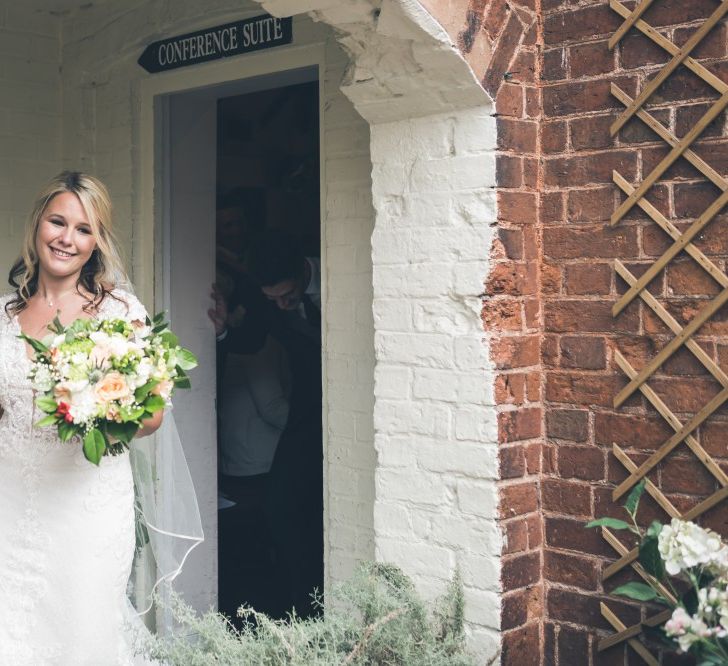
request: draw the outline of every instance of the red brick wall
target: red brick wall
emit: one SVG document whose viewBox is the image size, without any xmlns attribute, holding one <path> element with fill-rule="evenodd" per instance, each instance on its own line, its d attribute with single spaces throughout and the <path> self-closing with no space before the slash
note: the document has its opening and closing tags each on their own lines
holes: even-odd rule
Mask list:
<svg viewBox="0 0 728 666">
<path fill-rule="evenodd" d="M 484 87 L 496 101 L 498 140 L 497 172 L 499 221 L 498 238 L 493 249 L 494 267 L 485 287 L 484 324 L 492 336 L 492 358 L 499 371 L 496 383 L 500 449 L 502 529 L 505 537 L 502 561 L 502 597 L 503 663 L 526 664 L 542 651 L 544 603 L 542 577 L 543 564 L 542 543 L 541 488 L 543 427 L 541 352 L 542 309 L 540 304 L 541 262 L 540 222 L 542 169 L 540 127 L 542 108 L 539 85 L 540 66 L 539 55 L 540 30 L 538 1 L 524 0 L 509 3 L 495 0 L 481 4 L 480 29 L 487 33 L 492 43 L 493 55 L 482 77 Z"/>
<path fill-rule="evenodd" d="M 497 157 L 499 228 L 483 309 L 484 328 L 492 337 L 493 360 L 499 370 L 496 397 L 499 407 L 502 527 L 506 538 L 503 556 L 503 664 L 514 665 L 604 666 L 640 662 L 620 646 L 597 655 L 596 642 L 609 631 L 599 612 L 599 601 L 605 599 L 627 624 L 640 618 L 640 607 L 606 596 L 622 579 L 603 587 L 600 572 L 615 554 L 596 532 L 583 528 L 589 518 L 621 512 L 611 500 L 611 489 L 625 474 L 610 453 L 612 442 L 618 442 L 638 464 L 670 435 L 666 424 L 646 402 L 635 396 L 618 410 L 612 408 L 613 397 L 626 382 L 612 359 L 616 347 L 639 369 L 671 336 L 646 307 L 634 303 L 614 320 L 610 308 L 625 287 L 613 270 L 614 259 L 619 258 L 637 275 L 667 247 L 666 236 L 636 208 L 614 228 L 607 221 L 622 198 L 611 180 L 615 167 L 632 183 L 644 177 L 667 152 L 665 145 L 636 118 L 613 140 L 607 129 L 622 107 L 609 93 L 613 81 L 633 96 L 667 59 L 664 51 L 632 29 L 615 50 L 608 50 L 607 40 L 622 21 L 605 0 L 421 0 L 446 27 L 496 103 L 499 153 Z M 681 349 L 650 383 L 684 422 L 719 389 L 690 353 Z M 647 198 L 682 229 L 719 193 L 683 160 L 670 169 Z M 653 97 L 648 109 L 679 136 L 683 136 L 716 95 L 693 74 L 680 67 Z M 650 289 L 683 325 L 718 286 L 684 256 L 654 282 Z M 682 511 L 716 488 L 711 476 L 679 447 L 652 478 Z M 718 5 L 718 0 L 656 0 L 643 18 L 679 46 Z M 705 131 L 696 150 L 723 175 L 728 173 L 725 113 Z M 693 54 L 724 80 L 728 80 L 727 26 L 723 22 Z M 724 369 L 728 369 L 728 308 L 723 308 L 700 333 L 699 341 Z M 728 219 L 715 220 L 696 243 L 724 270 L 728 269 Z M 711 455 L 728 459 L 728 407 L 723 410 L 696 434 Z M 728 535 L 728 512 L 722 506 L 706 516 L 706 523 Z M 665 517 L 648 498 L 643 501 L 643 521 Z M 688 663 L 667 655 L 664 664 Z"/>
<path fill-rule="evenodd" d="M 584 530 L 585 520 L 605 514 L 621 515 L 610 497 L 614 482 L 626 477 L 609 452 L 616 441 L 638 464 L 671 434 L 647 402 L 636 396 L 618 410 L 612 408 L 613 397 L 626 382 L 612 359 L 616 347 L 639 369 L 673 336 L 644 306 L 633 303 L 615 320 L 609 309 L 626 286 L 614 275 L 613 260 L 619 258 L 638 275 L 667 247 L 667 236 L 636 208 L 614 228 L 607 221 L 621 199 L 610 178 L 615 167 L 632 183 L 641 180 L 667 152 L 665 145 L 636 118 L 614 140 L 607 131 L 621 106 L 608 92 L 612 81 L 633 96 L 667 59 L 666 54 L 632 29 L 614 52 L 607 48 L 607 39 L 622 22 L 604 1 L 543 0 L 542 139 L 543 167 L 542 214 L 543 234 L 542 295 L 545 435 L 541 497 L 544 526 L 544 663 L 566 665 L 639 663 L 634 654 L 627 658 L 621 646 L 597 656 L 596 643 L 609 627 L 600 616 L 599 603 L 618 581 L 602 586 L 600 572 L 615 554 L 597 533 Z M 684 422 L 715 394 L 718 386 L 686 349 L 676 354 L 650 384 Z M 681 227 L 703 211 L 719 192 L 683 160 L 670 169 L 646 198 Z M 706 109 L 705 101 L 718 96 L 682 67 L 660 88 L 649 109 L 680 137 Z M 719 288 L 692 260 L 684 256 L 654 282 L 651 290 L 682 324 Z M 652 477 L 681 510 L 716 488 L 711 476 L 682 447 Z M 643 18 L 679 46 L 718 5 L 716 0 L 656 0 Z M 725 175 L 728 165 L 728 144 L 722 139 L 725 115 L 706 132 L 696 151 Z M 725 23 L 717 28 L 695 55 L 718 75 L 728 79 Z M 728 227 L 724 219 L 713 222 L 699 244 L 723 269 L 728 255 Z M 726 340 L 728 309 L 702 331 L 701 343 L 716 360 L 728 360 Z M 712 454 L 725 456 L 728 428 L 719 422 L 728 414 L 726 410 L 699 434 Z M 639 619 L 639 608 L 610 598 L 609 604 L 626 623 Z M 644 504 L 643 519 L 666 518 L 649 498 Z M 726 507 L 708 516 L 708 523 L 725 529 Z"/>
</svg>

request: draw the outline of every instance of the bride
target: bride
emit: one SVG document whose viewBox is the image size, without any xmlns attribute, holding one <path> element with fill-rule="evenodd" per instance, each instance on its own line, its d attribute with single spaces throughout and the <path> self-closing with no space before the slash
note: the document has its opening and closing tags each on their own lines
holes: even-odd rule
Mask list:
<svg viewBox="0 0 728 666">
<path fill-rule="evenodd" d="M 7 666 L 125 666 L 148 663 L 135 654 L 129 620 L 133 616 L 126 595 L 135 549 L 134 479 L 129 454 L 104 457 L 98 467 L 87 461 L 78 442 L 61 443 L 54 428 L 36 428 L 32 425 L 43 416 L 34 404 L 34 394 L 27 377 L 33 352 L 18 335 L 42 338 L 56 313 L 65 326 L 79 317 L 121 318 L 144 321 L 147 312 L 135 296 L 123 287 L 127 283 L 111 229 L 111 203 L 105 186 L 96 179 L 82 173 L 64 172 L 48 183 L 33 207 L 20 256 L 9 273 L 14 292 L 0 299 L 0 535 L 0 664 Z M 147 420 L 137 437 L 147 436 L 161 426 L 162 412 Z"/>
</svg>

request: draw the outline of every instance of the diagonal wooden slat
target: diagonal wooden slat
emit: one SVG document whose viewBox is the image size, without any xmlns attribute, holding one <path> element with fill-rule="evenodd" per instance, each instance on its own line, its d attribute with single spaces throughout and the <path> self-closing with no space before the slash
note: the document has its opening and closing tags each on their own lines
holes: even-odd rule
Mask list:
<svg viewBox="0 0 728 666">
<path fill-rule="evenodd" d="M 718 409 L 728 400 L 728 389 L 723 389 L 713 398 L 676 433 L 672 436 L 655 452 L 639 466 L 637 470 L 621 483 L 613 492 L 612 499 L 616 501 L 662 460 L 676 446 L 691 434 Z"/>
<path fill-rule="evenodd" d="M 672 518 L 680 517 L 680 513 L 676 507 L 669 501 L 659 488 L 658 489 L 649 478 L 645 478 L 645 490 L 668 515 Z M 616 443 L 613 443 L 613 452 L 618 461 L 630 472 L 636 471 L 637 467 L 633 461 L 629 457 Z"/>
<path fill-rule="evenodd" d="M 728 387 L 728 376 L 703 348 L 693 338 L 688 338 L 684 344 L 722 386 Z M 674 334 L 679 335 L 683 328 L 647 289 L 639 294 L 648 306 Z M 628 285 L 634 284 L 637 279 L 619 260 L 615 260 L 616 271 Z"/>
<path fill-rule="evenodd" d="M 636 189 L 613 213 L 610 220 L 611 225 L 617 224 L 631 209 L 639 198 L 643 196 L 663 174 L 701 134 L 705 129 L 728 105 L 728 91 L 720 97 L 689 131 L 653 169 Z"/>
<path fill-rule="evenodd" d="M 614 400 L 614 406 L 619 407 L 663 364 L 697 331 L 702 327 L 704 323 L 716 313 L 728 300 L 728 289 L 724 289 L 705 306 L 699 312 L 669 343 L 664 346 L 656 356 L 652 358 L 629 384 L 618 393 Z"/>
<path fill-rule="evenodd" d="M 677 603 L 677 600 L 668 588 L 653 576 L 648 573 L 640 563 L 634 563 L 632 569 L 646 582 L 658 590 L 661 595 L 673 603 Z M 620 556 L 624 557 L 629 551 L 610 530 L 606 528 L 602 528 L 602 534 L 605 539 Z"/>
<path fill-rule="evenodd" d="M 638 466 L 614 441 L 613 453 L 629 474 L 613 491 L 612 497 L 616 501 L 639 481 L 644 480 L 646 490 L 669 516 L 692 520 L 728 499 L 728 475 L 704 449 L 694 435 L 695 431 L 728 400 L 728 374 L 693 337 L 728 300 L 728 274 L 692 242 L 728 203 L 728 178 L 705 161 L 692 146 L 705 130 L 728 106 L 728 84 L 692 57 L 691 53 L 728 12 L 728 0 L 721 0 L 709 18 L 695 30 L 684 45 L 678 47 L 642 18 L 652 0 L 639 0 L 631 11 L 618 0 L 609 0 L 609 6 L 624 20 L 607 44 L 613 49 L 633 26 L 670 55 L 670 59 L 633 99 L 615 84 L 611 84 L 611 92 L 625 107 L 609 129 L 613 137 L 635 115 L 669 146 L 669 151 L 642 181 L 633 185 L 615 171 L 612 179 L 627 197 L 611 215 L 611 225 L 616 224 L 636 205 L 673 240 L 668 249 L 638 278 L 617 258 L 614 270 L 627 282 L 627 291 L 613 304 L 612 313 L 616 318 L 637 296 L 675 336 L 638 372 L 617 349 L 614 354 L 615 363 L 630 380 L 615 398 L 614 407 L 620 407 L 628 397 L 638 391 L 672 428 L 673 434 Z M 684 423 L 672 412 L 647 381 L 683 344 L 721 385 L 720 391 Z M 684 157 L 701 174 L 720 190 L 720 194 L 683 233 L 644 196 L 680 157 Z M 682 64 L 717 91 L 720 97 L 683 137 L 679 138 L 643 107 L 654 93 Z M 683 326 L 646 287 L 684 250 L 721 288 L 720 293 L 703 304 L 697 315 Z M 648 476 L 682 442 L 712 475 L 721 487 L 680 516 L 678 510 Z M 605 604 L 601 604 L 602 614 L 617 632 L 598 643 L 598 651 L 626 642 L 646 663 L 655 665 L 659 662 L 637 638 L 646 626 L 654 627 L 663 624 L 672 612 L 666 610 L 628 628 Z M 620 557 L 601 574 L 604 581 L 629 566 L 649 584 L 655 584 L 637 560 L 637 548 L 629 550 L 606 528 L 601 533 Z"/>
<path fill-rule="evenodd" d="M 618 644 L 641 633 L 642 627 L 645 626 L 653 627 L 663 623 L 670 618 L 672 611 L 669 609 L 660 612 L 648 618 L 641 622 L 628 627 L 620 623 L 623 628 L 615 634 L 600 641 L 598 645 L 598 652 L 603 650 Z"/>
<path fill-rule="evenodd" d="M 704 66 L 700 63 L 691 57 L 687 57 L 683 62 L 684 65 L 703 80 L 720 94 L 722 94 L 728 91 L 728 85 Z M 675 56 L 681 49 L 644 21 L 641 19 L 635 22 L 634 27 L 638 29 L 656 44 L 673 56 Z M 610 0 L 610 8 L 621 16 L 626 19 L 631 15 L 631 11 L 618 0 Z"/>
<path fill-rule="evenodd" d="M 709 455 L 692 435 L 685 437 L 685 443 L 699 460 L 714 477 L 721 486 L 728 486 L 728 475 L 722 469 Z M 657 411 L 673 429 L 676 433 L 684 427 L 681 422 L 649 385 L 643 384 L 639 389 Z M 636 377 L 637 372 L 617 349 L 615 353 L 615 360 L 624 373 L 630 378 Z"/>
<path fill-rule="evenodd" d="M 647 624 L 648 621 L 656 621 L 655 626 L 664 622 L 671 616 L 671 612 L 664 611 L 640 624 L 639 623 L 628 628 L 619 619 L 602 601 L 600 605 L 602 615 L 612 626 L 618 633 L 601 640 L 598 644 L 597 650 L 601 652 L 609 648 L 626 640 L 630 646 L 638 653 L 649 666 L 659 666 L 659 662 L 655 659 L 643 644 L 634 637 L 642 632 L 642 624 Z"/>
<path fill-rule="evenodd" d="M 614 317 L 618 314 L 658 275 L 661 270 L 697 236 L 728 203 L 728 191 L 725 191 L 708 207 L 653 264 L 637 281 L 634 286 L 630 287 L 616 302 L 612 310 Z M 613 172 L 614 179 L 621 175 Z"/>
<path fill-rule="evenodd" d="M 692 51 L 725 14 L 728 10 L 728 0 L 723 0 L 710 16 L 691 36 L 687 41 L 672 58 L 648 84 L 644 87 L 635 100 L 634 104 L 623 112 L 610 127 L 610 132 L 613 137 L 654 92 L 670 75 Z"/>
<path fill-rule="evenodd" d="M 704 513 L 723 501 L 728 497 L 728 487 L 724 487 L 714 493 L 691 509 L 679 518 L 687 521 L 697 519 Z M 639 553 L 636 547 L 607 567 L 603 573 L 603 581 L 617 573 L 637 559 Z"/>
<path fill-rule="evenodd" d="M 608 47 L 613 50 L 616 45 L 649 7 L 652 3 L 653 0 L 643 0 L 640 3 L 626 20 L 621 25 L 608 41 Z"/>
<path fill-rule="evenodd" d="M 682 515 L 653 483 L 649 478 L 645 477 L 646 485 L 646 490 L 668 514 L 672 518 L 680 518 L 684 520 L 692 520 L 699 517 L 728 496 L 728 486 L 723 487 L 693 507 Z M 634 548 L 607 567 L 602 574 L 603 580 L 606 580 L 623 569 L 638 557 L 638 549 Z M 637 466 L 617 444 L 613 442 L 613 452 L 615 456 L 630 473 L 637 471 Z"/>
<path fill-rule="evenodd" d="M 720 286 L 724 288 L 728 287 L 728 276 L 700 250 L 693 243 L 688 243 L 684 248 L 685 252 L 699 264 Z M 679 240 L 681 233 L 679 229 L 660 213 L 647 199 L 643 197 L 639 200 L 638 204 L 650 217 L 662 229 L 675 241 Z M 627 194 L 634 190 L 633 186 L 626 181 L 621 175 L 615 173 L 614 182 Z"/>
<path fill-rule="evenodd" d="M 724 487 L 711 495 L 684 514 L 683 520 L 689 521 L 699 517 L 704 513 L 711 509 L 728 497 L 728 487 Z"/>
<path fill-rule="evenodd" d="M 707 178 L 720 189 L 724 192 L 728 187 L 728 180 L 722 177 L 718 172 L 695 153 L 692 149 L 688 148 L 682 156 Z M 640 109 L 636 115 L 667 143 L 673 147 L 678 144 L 679 139 L 644 109 Z M 619 101 L 627 106 L 633 102 L 632 98 L 619 88 L 616 84 L 611 83 L 611 92 Z"/>
</svg>

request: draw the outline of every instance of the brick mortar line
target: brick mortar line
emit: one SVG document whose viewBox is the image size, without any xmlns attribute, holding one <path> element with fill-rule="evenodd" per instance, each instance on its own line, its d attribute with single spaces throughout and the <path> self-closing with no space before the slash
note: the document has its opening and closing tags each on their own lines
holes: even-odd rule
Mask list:
<svg viewBox="0 0 728 666">
<path fill-rule="evenodd" d="M 539 579 L 538 586 L 541 598 L 542 608 L 538 623 L 541 663 L 545 663 L 545 629 L 546 609 L 545 600 L 546 588 L 544 566 L 544 556 L 545 524 L 543 516 L 543 496 L 541 482 L 544 466 L 544 450 L 547 434 L 546 411 L 546 383 L 543 368 L 543 333 L 545 329 L 545 317 L 543 303 L 543 267 L 544 261 L 542 207 L 545 178 L 545 170 L 543 144 L 543 126 L 545 118 L 543 92 L 544 51 L 545 47 L 544 28 L 544 18 L 542 8 L 542 0 L 536 0 L 537 26 L 535 69 L 536 90 L 539 98 L 538 113 L 538 124 L 536 134 L 536 145 L 537 159 L 536 172 L 537 206 L 536 229 L 537 259 L 536 282 L 539 295 L 539 321 L 541 332 L 541 338 L 539 346 L 539 357 L 541 368 L 540 388 L 541 416 L 541 424 L 539 462 L 539 479 L 537 483 L 537 504 L 539 511 L 538 527 L 540 531 L 539 556 Z"/>
</svg>

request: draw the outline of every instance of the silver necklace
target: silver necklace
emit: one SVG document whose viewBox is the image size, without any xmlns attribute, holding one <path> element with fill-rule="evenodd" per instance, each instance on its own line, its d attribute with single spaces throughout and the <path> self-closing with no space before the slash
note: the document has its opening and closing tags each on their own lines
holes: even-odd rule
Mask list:
<svg viewBox="0 0 728 666">
<path fill-rule="evenodd" d="M 76 291 L 75 287 L 72 289 L 62 293 L 57 297 L 55 299 L 51 298 L 44 297 L 43 299 L 48 307 L 51 308 L 55 307 L 58 303 L 60 301 L 67 295 Z"/>
</svg>

